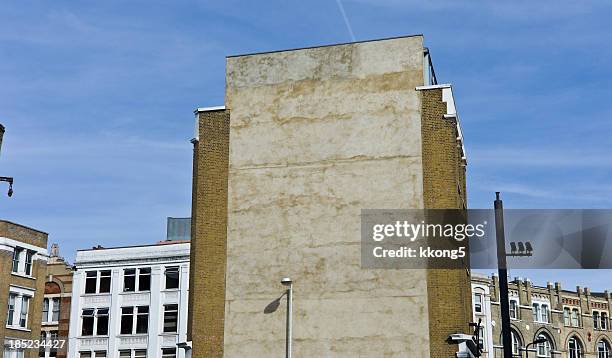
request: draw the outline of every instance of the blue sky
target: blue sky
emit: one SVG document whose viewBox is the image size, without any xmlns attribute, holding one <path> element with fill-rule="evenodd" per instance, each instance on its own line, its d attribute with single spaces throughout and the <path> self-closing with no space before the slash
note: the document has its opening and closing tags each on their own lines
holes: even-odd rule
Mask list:
<svg viewBox="0 0 612 358">
<path fill-rule="evenodd" d="M 16 177 L 14 198 L 0 200 L 0 217 L 49 231 L 51 242 L 59 242 L 65 256 L 72 258 L 74 250 L 98 244 L 108 246 L 155 242 L 165 237 L 165 217 L 190 215 L 192 111 L 195 107 L 223 104 L 225 55 L 351 41 L 351 36 L 336 0 L 292 1 L 112 1 L 23 1 L 4 1 L 0 11 L 0 121 L 8 128 L 0 159 L 0 174 Z M 346 17 L 357 40 L 422 33 L 430 49 L 439 81 L 453 83 L 466 140 L 469 164 L 469 198 L 471 207 L 490 207 L 495 190 L 503 191 L 506 208 L 612 208 L 611 114 L 612 36 L 609 27 L 610 1 L 483 1 L 343 0 Z M 580 281 L 596 289 L 612 286 L 609 272 L 571 273 L 558 273 L 571 287 Z M 544 283 L 554 272 L 530 272 L 536 283 Z"/>
</svg>

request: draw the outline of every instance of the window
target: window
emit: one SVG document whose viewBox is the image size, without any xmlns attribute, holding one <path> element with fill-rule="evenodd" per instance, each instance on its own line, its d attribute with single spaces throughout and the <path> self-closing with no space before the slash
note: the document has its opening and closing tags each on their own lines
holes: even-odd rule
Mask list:
<svg viewBox="0 0 612 358">
<path fill-rule="evenodd" d="M 510 313 L 510 318 L 513 319 L 518 319 L 518 302 L 515 300 L 511 300 L 509 301 Z"/>
<path fill-rule="evenodd" d="M 511 332 L 512 344 L 512 352 L 513 356 L 519 356 L 520 358 L 520 351 L 522 344 L 520 338 L 516 332 L 514 331 Z"/>
<path fill-rule="evenodd" d="M 607 313 L 601 313 L 601 322 L 600 326 L 602 330 L 607 330 L 608 328 L 608 318 Z"/>
<path fill-rule="evenodd" d="M 537 346 L 537 357 L 551 357 L 551 339 L 545 334 L 540 334 L 536 337 L 539 339 L 546 339 L 546 341 L 542 343 L 538 343 Z"/>
<path fill-rule="evenodd" d="M 41 342 L 45 342 L 45 344 L 41 344 L 39 351 L 39 357 L 44 358 L 52 358 L 57 357 L 58 349 L 53 347 L 53 342 L 58 340 L 58 331 L 51 331 L 47 332 L 43 331 L 42 330 L 40 338 Z"/>
<path fill-rule="evenodd" d="M 573 309 L 571 313 L 571 325 L 575 327 L 579 327 L 580 323 L 579 314 L 580 316 L 578 309 Z"/>
<path fill-rule="evenodd" d="M 24 272 L 26 275 L 31 276 L 32 270 L 33 255 L 34 253 L 33 251 L 27 250 L 26 253 L 25 263 Z"/>
<path fill-rule="evenodd" d="M 174 348 L 162 348 L 162 358 L 176 358 L 176 349 Z"/>
<path fill-rule="evenodd" d="M 79 358 L 106 358 L 107 356 L 107 352 L 105 351 L 96 351 L 92 353 L 93 352 L 86 351 L 82 351 L 80 352 L 79 353 Z"/>
<path fill-rule="evenodd" d="M 10 327 L 17 328 L 28 328 L 27 324 L 29 315 L 29 307 L 31 299 L 33 292 L 22 290 L 15 288 L 10 288 L 21 292 L 9 292 L 9 294 L 6 325 Z"/>
<path fill-rule="evenodd" d="M 16 308 L 17 294 L 11 293 L 9 295 L 8 305 L 7 326 L 13 326 L 15 312 Z"/>
<path fill-rule="evenodd" d="M 597 345 L 597 358 L 610 358 L 610 347 L 607 341 L 603 340 L 600 340 Z"/>
<path fill-rule="evenodd" d="M 107 356 L 107 355 L 106 351 L 95 351 L 95 356 L 93 357 L 98 358 L 106 358 Z"/>
<path fill-rule="evenodd" d="M 90 352 L 79 352 L 79 357 L 82 358 L 92 358 L 92 353 Z"/>
<path fill-rule="evenodd" d="M 44 298 L 43 305 L 42 321 L 46 323 L 53 322 L 58 322 L 60 313 L 60 298 Z"/>
<path fill-rule="evenodd" d="M 600 320 L 600 316 L 599 312 L 594 311 L 593 313 L 593 317 L 594 329 L 598 329 L 599 327 Z"/>
<path fill-rule="evenodd" d="M 94 334 L 94 320 L 95 322 L 94 314 L 95 310 L 93 309 L 84 309 L 82 312 L 82 330 L 81 335 L 84 336 L 93 336 Z"/>
<path fill-rule="evenodd" d="M 551 322 L 549 320 L 549 310 L 548 305 L 544 304 L 541 307 L 541 322 L 547 323 Z"/>
<path fill-rule="evenodd" d="M 27 250 L 23 248 L 17 247 L 13 250 L 12 267 L 11 269 L 13 273 L 15 273 L 30 276 L 32 275 L 33 260 L 35 252 L 31 250 Z"/>
<path fill-rule="evenodd" d="M 535 303 L 532 304 L 533 320 L 534 322 L 538 322 L 541 320 L 541 316 L 540 305 L 541 304 Z"/>
<path fill-rule="evenodd" d="M 568 358 L 583 358 L 583 350 L 581 342 L 575 337 L 571 337 L 568 342 Z"/>
<path fill-rule="evenodd" d="M 148 332 L 148 326 L 149 310 L 148 306 L 138 306 L 137 309 L 136 330 L 136 334 L 143 334 Z"/>
<path fill-rule="evenodd" d="M 24 358 L 25 352 L 23 349 L 10 349 L 9 347 L 5 347 L 4 349 L 3 358 Z"/>
<path fill-rule="evenodd" d="M 87 271 L 86 274 L 85 293 L 87 294 L 92 293 L 96 293 L 97 291 L 97 287 L 96 289 L 97 283 L 97 271 Z"/>
<path fill-rule="evenodd" d="M 19 327 L 25 328 L 27 327 L 27 323 L 29 308 L 29 304 L 31 297 L 27 296 L 22 296 L 21 299 L 21 309 L 20 314 Z"/>
<path fill-rule="evenodd" d="M 50 304 L 50 300 L 48 298 L 44 298 L 43 303 L 43 311 L 42 318 L 43 322 L 47 322 L 50 320 L 48 320 Z"/>
<path fill-rule="evenodd" d="M 59 321 L 60 313 L 60 298 L 52 298 L 51 302 L 52 310 L 52 314 L 51 318 L 52 322 L 57 322 Z"/>
<path fill-rule="evenodd" d="M 120 333 L 123 334 L 132 334 L 133 328 L 133 319 L 134 307 L 123 307 L 121 310 L 121 324 Z"/>
<path fill-rule="evenodd" d="M 121 310 L 121 321 L 120 334 L 144 334 L 148 332 L 149 306 L 139 306 L 137 307 L 123 307 Z"/>
<path fill-rule="evenodd" d="M 164 305 L 164 310 L 163 333 L 176 333 L 178 324 L 178 305 L 176 304 Z"/>
<path fill-rule="evenodd" d="M 13 254 L 12 265 L 12 271 L 13 273 L 17 273 L 21 270 L 19 270 L 20 263 L 20 259 L 24 250 L 24 249 L 16 247 L 14 250 Z"/>
<path fill-rule="evenodd" d="M 131 292 L 136 291 L 136 269 L 125 269 L 124 272 L 124 292 Z"/>
<path fill-rule="evenodd" d="M 119 353 L 119 357 L 122 358 L 146 358 L 146 350 L 140 350 L 120 350 Z"/>
<path fill-rule="evenodd" d="M 104 271 L 100 271 L 100 282 L 99 293 L 109 293 L 111 288 L 111 272 L 110 270 L 106 270 Z"/>
<path fill-rule="evenodd" d="M 151 279 L 151 268 L 141 268 L 139 269 L 124 269 L 124 292 L 146 291 L 150 291 Z"/>
<path fill-rule="evenodd" d="M 111 288 L 111 270 L 105 270 L 103 271 L 86 271 L 85 294 L 104 293 L 109 293 Z"/>
<path fill-rule="evenodd" d="M 571 324 L 570 315 L 571 317 L 570 309 L 566 307 L 563 309 L 563 313 L 564 325 L 566 326 L 570 326 Z"/>
<path fill-rule="evenodd" d="M 107 308 L 98 308 L 96 314 L 97 323 L 96 326 L 96 335 L 108 335 L 109 315 L 109 309 Z"/>
<path fill-rule="evenodd" d="M 474 296 L 474 311 L 477 313 L 482 313 L 483 311 L 483 306 L 482 308 L 483 302 L 483 297 L 482 293 L 475 293 Z"/>
<path fill-rule="evenodd" d="M 148 291 L 150 290 L 151 278 L 151 268 L 142 268 L 140 269 L 139 270 L 139 285 L 138 287 L 139 291 Z"/>
<path fill-rule="evenodd" d="M 172 266 L 170 267 L 166 267 L 165 272 L 165 288 L 168 289 L 178 289 L 179 287 L 179 267 L 177 266 Z"/>
<path fill-rule="evenodd" d="M 95 336 L 93 335 L 103 336 L 108 335 L 109 313 L 109 308 L 99 308 L 95 309 L 91 309 L 83 309 L 82 314 L 82 336 Z"/>
</svg>

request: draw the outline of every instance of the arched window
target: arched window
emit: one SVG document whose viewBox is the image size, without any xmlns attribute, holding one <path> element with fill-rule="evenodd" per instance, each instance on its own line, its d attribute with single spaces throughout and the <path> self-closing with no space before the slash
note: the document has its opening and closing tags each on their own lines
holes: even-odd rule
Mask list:
<svg viewBox="0 0 612 358">
<path fill-rule="evenodd" d="M 598 342 L 597 346 L 597 350 L 598 358 L 610 358 L 610 347 L 607 341 L 602 339 Z"/>
<path fill-rule="evenodd" d="M 511 331 L 512 345 L 512 355 L 514 356 L 521 357 L 520 352 L 522 345 L 521 339 L 519 335 L 513 330 Z"/>
<path fill-rule="evenodd" d="M 552 344 L 552 340 L 551 339 L 548 335 L 544 333 L 540 333 L 536 338 L 538 339 L 542 338 L 547 340 L 546 341 L 542 343 L 538 343 L 537 346 L 537 357 L 551 357 Z"/>
<path fill-rule="evenodd" d="M 569 339 L 568 344 L 568 358 L 584 358 L 584 352 L 582 344 L 578 338 L 574 336 Z"/>
</svg>

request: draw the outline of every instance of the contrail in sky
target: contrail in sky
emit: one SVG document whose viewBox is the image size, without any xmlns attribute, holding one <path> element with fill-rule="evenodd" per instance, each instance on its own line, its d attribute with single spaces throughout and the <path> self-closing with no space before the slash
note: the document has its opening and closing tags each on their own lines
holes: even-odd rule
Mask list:
<svg viewBox="0 0 612 358">
<path fill-rule="evenodd" d="M 341 0 L 336 0 L 337 3 L 340 11 L 342 15 L 348 31 L 353 42 L 357 41 L 356 40 L 355 36 L 348 18 Z"/>
</svg>

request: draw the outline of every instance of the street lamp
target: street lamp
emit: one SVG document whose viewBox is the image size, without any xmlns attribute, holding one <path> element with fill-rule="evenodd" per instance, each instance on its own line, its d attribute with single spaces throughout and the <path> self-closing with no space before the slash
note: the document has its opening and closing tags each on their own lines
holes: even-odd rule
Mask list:
<svg viewBox="0 0 612 358">
<path fill-rule="evenodd" d="M 292 305 L 293 287 L 293 283 L 291 279 L 287 277 L 281 279 L 281 285 L 288 287 L 287 292 L 287 307 L 286 330 L 286 358 L 291 358 L 292 354 Z"/>
<path fill-rule="evenodd" d="M 525 349 L 526 353 L 526 358 L 528 358 L 529 354 L 529 346 L 538 344 L 547 342 L 547 339 L 544 337 L 539 337 L 532 342 L 526 345 Z"/>
</svg>

